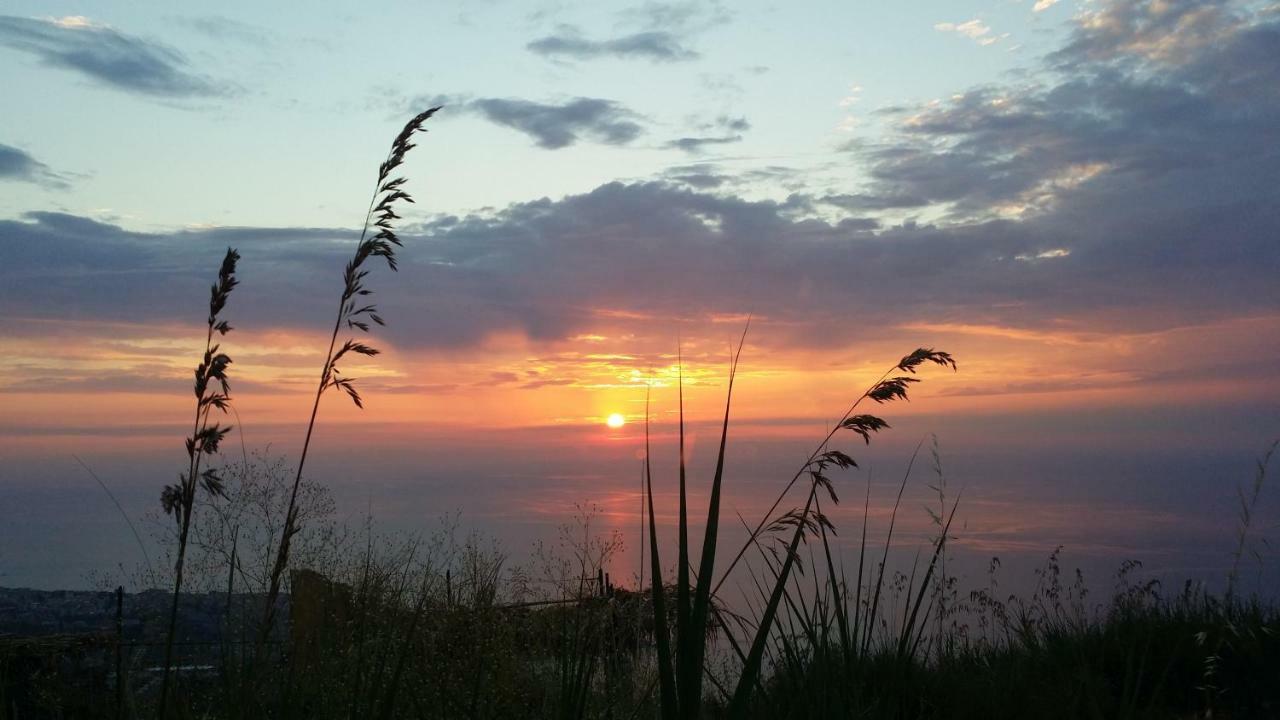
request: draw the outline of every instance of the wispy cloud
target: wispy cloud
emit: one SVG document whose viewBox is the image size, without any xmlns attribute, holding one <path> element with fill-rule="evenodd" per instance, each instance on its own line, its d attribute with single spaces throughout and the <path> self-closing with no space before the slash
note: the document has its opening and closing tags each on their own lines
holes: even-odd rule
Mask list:
<svg viewBox="0 0 1280 720">
<path fill-rule="evenodd" d="M 25 151 L 15 147 L 0 143 L 0 180 L 8 180 L 32 183 L 55 188 L 62 188 L 68 185 L 67 179 L 63 176 L 54 172 L 46 165 L 38 161 Z"/>
<path fill-rule="evenodd" d="M 660 2 L 649 0 L 620 12 L 621 24 L 640 27 L 647 30 L 663 30 L 681 33 L 695 32 L 721 26 L 731 21 L 732 13 L 718 0 L 686 0 L 682 2 Z"/>
<path fill-rule="evenodd" d="M 699 154 L 709 147 L 737 143 L 744 139 L 742 133 L 750 129 L 751 123 L 744 117 L 732 117 L 723 115 L 710 122 L 701 123 L 696 126 L 696 130 L 703 134 L 686 136 L 669 141 L 663 146 L 670 149 L 678 149 L 693 154 Z"/>
<path fill-rule="evenodd" d="M 839 108 L 849 108 L 857 104 L 861 101 L 861 96 L 864 88 L 861 85 L 854 83 L 849 88 L 845 95 L 838 103 Z"/>
<path fill-rule="evenodd" d="M 1009 35 L 993 35 L 990 27 L 978 19 L 972 19 L 958 24 L 949 22 L 938 23 L 934 25 L 935 30 L 955 33 L 966 37 L 983 46 L 993 45 Z"/>
<path fill-rule="evenodd" d="M 219 16 L 201 16 L 199 17 L 178 17 L 173 20 L 206 36 L 217 40 L 238 42 L 247 45 L 261 47 L 272 43 L 272 34 L 264 28 Z"/>
<path fill-rule="evenodd" d="M 575 28 L 563 27 L 557 33 L 534 40 L 526 46 L 530 51 L 543 56 L 584 60 L 605 57 L 612 57 L 628 59 L 637 58 L 660 62 L 673 62 L 693 60 L 699 57 L 698 53 L 690 49 L 674 34 L 664 31 L 646 31 L 604 40 L 593 40 L 583 37 Z"/>
<path fill-rule="evenodd" d="M 667 142 L 664 147 L 671 149 L 678 149 L 693 154 L 701 153 L 710 146 L 714 146 L 737 143 L 742 141 L 743 135 L 729 135 L 723 136 L 685 137 L 675 139 Z"/>
<path fill-rule="evenodd" d="M 589 60 L 602 58 L 639 59 L 655 62 L 682 62 L 698 59 L 702 55 L 690 46 L 690 38 L 698 33 L 729 23 L 732 14 L 717 1 L 692 0 L 683 2 L 657 2 L 650 0 L 617 12 L 616 35 L 602 38 L 589 38 L 576 25 L 560 24 L 552 32 L 527 43 L 526 48 L 530 51 L 549 58 L 577 60 Z"/>
<path fill-rule="evenodd" d="M 614 101 L 597 98 L 580 97 L 561 102 L 539 102 L 518 98 L 472 98 L 464 96 L 437 96 L 415 99 L 416 104 L 445 105 L 456 111 L 475 113 L 495 124 L 518 131 L 532 138 L 537 145 L 545 149 L 561 149 L 586 140 L 608 145 L 627 145 L 645 132 L 639 114 Z"/>
<path fill-rule="evenodd" d="M 69 70 L 114 89 L 148 96 L 171 97 L 209 96 L 223 94 L 225 89 L 212 81 L 190 71 L 186 58 L 176 50 L 156 42 L 123 33 L 107 26 L 96 24 L 80 15 L 54 19 L 35 19 L 0 15 L 0 45 L 35 56 L 48 66 Z"/>
</svg>

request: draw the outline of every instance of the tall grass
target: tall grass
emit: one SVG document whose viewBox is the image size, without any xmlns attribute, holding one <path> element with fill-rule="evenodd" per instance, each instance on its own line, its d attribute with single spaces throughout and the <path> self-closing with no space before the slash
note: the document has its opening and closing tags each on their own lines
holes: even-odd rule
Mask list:
<svg viewBox="0 0 1280 720">
<path fill-rule="evenodd" d="M 870 444 L 871 434 L 890 427 L 881 417 L 855 413 L 865 400 L 883 403 L 907 399 L 909 386 L 919 380 L 914 376 L 921 365 L 931 363 L 955 369 L 955 360 L 946 352 L 922 348 L 904 357 L 855 399 L 784 487 L 713 588 L 727 442 L 734 381 L 749 322 L 732 358 L 716 463 L 712 480 L 702 548 L 691 599 L 689 592 L 690 552 L 687 534 L 686 465 L 684 453 L 683 374 L 679 378 L 679 492 L 676 599 L 673 649 L 666 612 L 667 592 L 663 585 L 654 514 L 647 403 L 645 452 L 646 492 L 648 497 L 653 607 L 662 718 L 666 720 L 697 718 L 703 714 L 707 631 L 714 623 L 712 597 L 749 550 L 760 549 L 763 535 L 778 534 L 786 549 L 770 568 L 770 577 L 761 587 L 767 599 L 751 627 L 745 652 L 734 640 L 731 644 L 742 665 L 732 690 L 728 710 L 729 717 L 743 717 L 759 680 L 767 645 L 784 600 L 788 600 L 788 583 L 799 561 L 798 549 L 805 540 L 834 528 L 820 510 L 820 492 L 838 504 L 830 471 L 857 467 L 856 460 L 842 451 L 828 448 L 838 431 L 848 430 Z M 777 515 L 778 507 L 802 478 L 808 480 L 804 503 Z M 928 566 L 920 597 L 912 607 L 912 627 L 937 560 L 936 553 Z M 910 374 L 892 376 L 895 371 Z M 903 645 L 911 640 L 904 634 Z"/>
<path fill-rule="evenodd" d="M 839 615 L 850 610 L 830 602 L 833 583 L 804 601 L 796 594 L 795 625 L 776 635 L 772 648 L 772 671 L 746 717 L 981 718 L 1085 718 L 1274 717 L 1280 701 L 1274 678 L 1280 663 L 1280 616 L 1274 606 L 1238 602 L 1232 607 L 1192 583 L 1172 597 L 1163 594 L 1157 581 L 1131 582 L 1132 565 L 1122 568 L 1114 594 L 1091 608 L 1083 599 L 1087 590 L 1079 576 L 1065 587 L 1056 552 L 1039 575 L 1043 581 L 1032 597 L 1001 600 L 976 590 L 973 595 L 999 609 L 993 613 L 996 641 L 968 635 L 965 624 L 947 626 L 917 651 L 904 656 L 897 650 L 897 625 L 882 622 L 871 646 L 850 652 L 839 632 Z M 1202 676 L 1215 629 L 1235 627 L 1235 639 L 1218 658 L 1221 688 L 1211 697 L 1204 696 Z"/>
<path fill-rule="evenodd" d="M 338 347 L 338 338 L 343 329 L 369 332 L 371 323 L 385 325 L 375 305 L 363 300 L 373 292 L 364 285 L 368 274 L 365 263 L 373 258 L 382 258 L 393 272 L 397 269 L 396 249 L 402 245 L 392 225 L 400 216 L 394 210 L 401 203 L 413 203 L 413 199 L 404 189 L 405 177 L 391 177 L 391 173 L 402 164 L 406 155 L 414 146 L 411 141 L 416 133 L 424 132 L 423 124 L 441 108 L 435 107 L 419 113 L 407 123 L 393 141 L 387 157 L 379 167 L 374 188 L 354 255 L 348 262 L 343 273 L 343 287 L 330 340 L 318 382 L 291 492 L 265 602 L 264 617 L 260 631 L 260 644 L 270 636 L 275 617 L 276 603 L 288 564 L 292 539 L 298 533 L 297 495 L 302 479 L 321 400 L 327 390 L 336 389 L 345 392 L 357 407 L 363 407 L 363 402 L 352 378 L 342 374 L 337 364 L 349 354 L 371 356 L 380 354 L 376 348 L 350 337 Z"/>
<path fill-rule="evenodd" d="M 207 322 L 206 346 L 201 361 L 195 369 L 193 389 L 196 399 L 192 432 L 185 442 L 189 463 L 187 472 L 181 475 L 177 484 L 165 486 L 160 497 L 164 511 L 174 517 L 179 527 L 177 554 L 174 570 L 174 586 L 165 644 L 165 654 L 160 704 L 161 717 L 165 716 L 168 710 L 173 648 L 188 540 L 198 487 L 203 487 L 211 496 L 223 495 L 223 480 L 213 468 L 200 469 L 203 456 L 216 454 L 222 440 L 232 427 L 209 422 L 213 409 L 226 414 L 230 402 L 229 385 L 226 372 L 232 360 L 214 341 L 214 333 L 224 337 L 231 329 L 229 323 L 221 318 L 221 313 L 238 282 L 235 275 L 239 254 L 229 247 L 220 268 L 217 280 L 212 287 Z"/>
<path fill-rule="evenodd" d="M 826 533 L 821 531 L 826 575 L 807 590 L 795 582 L 783 592 L 790 610 L 788 627 L 775 633 L 769 649 L 772 670 L 761 697 L 745 712 L 747 717 L 992 718 L 1078 718 L 1273 717 L 1280 708 L 1280 687 L 1273 682 L 1280 669 L 1280 610 L 1255 598 L 1243 602 L 1231 590 L 1245 542 L 1235 551 L 1226 594 L 1218 596 L 1189 581 L 1178 595 L 1165 596 L 1157 579 L 1135 580 L 1142 564 L 1133 560 L 1121 564 L 1112 596 L 1091 608 L 1084 576 L 1077 568 L 1070 583 L 1064 583 L 1059 546 L 1036 573 L 1036 588 L 1030 597 L 998 597 L 999 558 L 991 558 L 988 585 L 959 600 L 948 577 L 935 582 L 921 610 L 928 575 L 918 582 L 915 568 L 886 585 L 883 560 L 871 583 L 850 585 L 832 556 Z M 930 540 L 932 564 L 943 565 L 954 506 L 946 507 L 941 476 L 933 488 L 945 512 L 928 512 L 939 533 Z M 1237 537 L 1246 535 L 1271 455 L 1270 449 L 1261 459 L 1251 487 L 1241 493 L 1243 505 Z M 865 519 L 858 566 L 867 551 Z M 898 502 L 885 541 L 886 558 Z M 970 622 L 976 620 L 980 634 L 971 634 Z"/>
</svg>

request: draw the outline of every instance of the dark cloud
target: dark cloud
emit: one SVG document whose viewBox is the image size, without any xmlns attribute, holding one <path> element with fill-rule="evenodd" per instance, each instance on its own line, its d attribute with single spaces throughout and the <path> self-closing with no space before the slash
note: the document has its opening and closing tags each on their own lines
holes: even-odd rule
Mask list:
<svg viewBox="0 0 1280 720">
<path fill-rule="evenodd" d="M 820 202 L 854 212 L 879 211 L 904 208 L 914 208 L 927 204 L 927 200 L 920 196 L 880 194 L 854 193 L 856 194 L 837 194 L 827 195 L 819 198 Z"/>
<path fill-rule="evenodd" d="M 1086 12 L 1066 46 L 1049 56 L 1057 66 L 1068 69 L 1080 62 L 1121 62 L 1128 65 L 1174 62 L 1194 54 L 1244 27 L 1249 21 L 1239 8 L 1243 3 L 1227 1 L 1205 3 L 1201 0 L 1167 0 L 1157 3 L 1125 0 L 1103 4 Z"/>
<path fill-rule="evenodd" d="M 532 41 L 526 45 L 527 50 L 543 56 L 556 59 L 589 60 L 601 58 L 640 59 L 656 62 L 678 62 L 695 60 L 701 55 L 688 45 L 690 35 L 722 25 L 730 20 L 730 14 L 717 2 L 645 2 L 620 12 L 618 25 L 625 33 L 614 37 L 599 39 L 587 38 L 575 25 L 561 25 L 552 33 Z"/>
<path fill-rule="evenodd" d="M 94 25 L 80 18 L 59 21 L 0 16 L 0 45 L 33 55 L 49 66 L 71 70 L 118 90 L 157 97 L 185 97 L 218 95 L 225 91 L 209 80 L 189 71 L 185 57 L 176 50 L 155 42 L 126 34 L 109 27 Z"/>
<path fill-rule="evenodd" d="M 328 263 L 340 263 L 349 246 L 337 243 L 350 238 L 343 231 L 227 228 L 192 233 L 154 234 L 127 231 L 113 225 L 64 213 L 38 212 L 26 214 L 25 221 L 0 220 L 0 306 L 11 321 L 21 317 L 58 318 L 70 321 L 185 322 L 207 311 L 207 282 L 226 246 L 235 245 L 257 256 L 255 273 L 279 274 L 281 294 L 308 293 L 299 279 L 332 274 Z M 280 322 L 301 323 L 302 315 L 276 314 Z M 267 292 L 256 297 L 259 302 L 273 302 Z"/>
<path fill-rule="evenodd" d="M 662 180 L 680 186 L 685 186 L 697 190 L 706 190 L 714 188 L 752 190 L 767 186 L 774 189 L 782 188 L 795 192 L 803 190 L 803 172 L 790 167 L 773 165 L 731 170 L 712 161 L 698 161 L 690 164 L 668 167 L 660 176 Z M 812 199 L 806 199 L 812 204 Z"/>
<path fill-rule="evenodd" d="M 855 143 L 848 148 L 868 169 L 872 182 L 860 192 L 835 194 L 830 201 L 861 210 L 942 205 L 959 218 L 1044 211 L 1046 205 L 1080 192 L 1111 186 L 1113 190 L 1139 183 L 1169 184 L 1168 193 L 1192 192 L 1210 176 L 1225 183 L 1223 192 L 1257 194 L 1274 183 L 1275 164 L 1258 155 L 1256 148 L 1275 147 L 1280 138 L 1280 24 L 1273 15 L 1250 19 L 1230 10 L 1230 4 L 1113 2 L 1085 18 L 1063 49 L 1051 54 L 1036 82 L 975 88 L 948 102 L 917 108 L 889 109 L 898 134 L 880 143 Z"/>
<path fill-rule="evenodd" d="M 638 116 L 615 102 L 596 98 L 578 98 L 559 104 L 540 103 L 521 99 L 499 98 L 481 98 L 467 101 L 460 107 L 479 113 L 491 122 L 520 131 L 533 138 L 538 146 L 548 149 L 559 149 L 572 145 L 584 137 L 609 145 L 623 145 L 629 143 L 642 134 L 643 129 L 636 121 Z"/>
<path fill-rule="evenodd" d="M 751 123 L 744 117 L 720 116 L 711 126 L 734 132 L 745 132 L 751 128 Z"/>
<path fill-rule="evenodd" d="M 723 136 L 683 137 L 667 142 L 664 147 L 681 150 L 691 154 L 697 154 L 703 152 L 708 146 L 712 146 L 737 143 L 742 141 L 743 135 L 729 135 Z"/>
<path fill-rule="evenodd" d="M 478 115 L 493 123 L 522 132 L 544 149 L 561 149 L 587 140 L 608 145 L 627 145 L 645 132 L 641 123 L 646 118 L 619 103 L 607 99 L 580 97 L 557 103 L 545 103 L 519 98 L 478 98 L 463 94 L 419 95 L 407 101 L 396 101 L 396 118 L 407 112 L 419 112 L 421 108 L 443 106 L 450 114 L 469 113 Z"/>
<path fill-rule="evenodd" d="M 402 233 L 406 241 L 399 276 L 379 275 L 374 281 L 395 342 L 409 346 L 466 346 L 509 331 L 540 341 L 570 338 L 606 323 L 635 323 L 634 332 L 675 334 L 679 322 L 754 312 L 762 341 L 832 347 L 903 325 L 956 323 L 1035 329 L 1139 332 L 1280 313 L 1280 155 L 1270 151 L 1280 140 L 1280 19 L 1234 23 L 1192 53 L 1172 59 L 1143 58 L 1136 68 L 1132 50 L 1086 63 L 1037 87 L 984 87 L 900 119 L 898 136 L 853 150 L 870 164 L 871 183 L 862 190 L 753 201 L 728 193 L 738 176 L 708 163 L 671 168 L 665 182 L 608 183 L 583 194 L 514 204 L 496 211 L 439 218 Z M 322 229 L 218 229 L 162 235 L 134 233 L 68 215 L 34 214 L 24 222 L 0 221 L 0 306 L 17 316 L 149 321 L 200 318 L 204 289 L 225 245 L 237 245 L 244 257 L 240 325 L 319 327 L 349 247 L 349 233 Z M 888 222 L 874 211 L 944 204 L 952 213 L 936 222 Z M 522 129 L 552 148 L 574 141 L 577 131 L 558 136 L 537 123 Z M 831 217 L 833 207 L 846 209 L 850 218 Z"/>
<path fill-rule="evenodd" d="M 598 327 L 601 308 L 637 315 L 637 332 L 668 332 L 680 321 L 754 311 L 767 342 L 823 347 L 851 341 L 867 328 L 954 322 L 1035 328 L 1156 329 L 1280 310 L 1280 290 L 1274 282 L 1280 251 L 1273 239 L 1280 224 L 1280 203 L 1223 199 L 1213 186 L 1173 207 L 1160 190 L 1144 184 L 1121 191 L 1091 193 L 1034 218 L 942 226 L 908 224 L 883 228 L 867 217 L 830 222 L 805 216 L 803 197 L 782 202 L 742 200 L 658 183 L 608 184 L 582 195 L 516 204 L 492 214 L 471 215 L 408 230 L 399 275 L 382 274 L 373 280 L 396 343 L 407 346 L 468 346 L 501 332 L 518 332 L 536 340 L 561 340 Z M 80 218 L 46 214 L 0 224 L 2 304 L 15 315 L 145 322 L 199 319 L 206 282 L 226 244 L 237 245 L 243 256 L 239 327 L 319 326 L 348 250 L 346 233 L 327 230 L 222 229 L 185 232 L 167 236 L 131 233 Z M 1162 200 L 1135 212 L 1153 196 Z"/>
<path fill-rule="evenodd" d="M 712 146 L 737 143 L 743 140 L 742 134 L 751 128 L 750 122 L 744 117 L 734 117 L 722 115 L 709 122 L 697 123 L 696 129 L 704 134 L 683 137 L 672 140 L 666 143 L 664 147 L 672 149 L 678 149 L 691 154 L 698 154 L 704 151 L 707 147 Z"/>
<path fill-rule="evenodd" d="M 46 165 L 36 160 L 30 155 L 21 149 L 0 143 L 0 180 L 9 180 L 33 183 L 56 188 L 67 187 L 66 179 L 50 170 Z"/>
<path fill-rule="evenodd" d="M 686 47 L 681 40 L 669 32 L 661 31 L 642 32 L 605 40 L 591 40 L 583 37 L 575 31 L 565 28 L 554 34 L 543 37 L 528 43 L 527 49 L 537 54 L 549 57 L 559 57 L 583 60 L 604 57 L 614 57 L 627 59 L 638 58 L 661 62 L 672 62 L 693 60 L 699 57 L 698 53 Z"/>
<path fill-rule="evenodd" d="M 672 182 L 699 190 L 715 189 L 731 182 L 731 178 L 725 175 L 709 171 L 698 171 L 669 171 L 663 175 Z"/>
</svg>

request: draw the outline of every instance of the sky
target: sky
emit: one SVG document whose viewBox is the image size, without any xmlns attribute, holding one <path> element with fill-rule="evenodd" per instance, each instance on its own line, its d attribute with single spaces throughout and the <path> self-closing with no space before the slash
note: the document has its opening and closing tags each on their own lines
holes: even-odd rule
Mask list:
<svg viewBox="0 0 1280 720">
<path fill-rule="evenodd" d="M 498 538 L 516 563 L 584 505 L 600 508 L 595 527 L 625 534 L 614 577 L 634 574 L 646 394 L 651 398 L 659 522 L 672 528 L 676 369 L 683 363 L 696 505 L 705 499 L 732 345 L 750 319 L 731 412 L 725 516 L 756 518 L 852 399 L 903 355 L 922 345 L 952 352 L 959 370 L 926 372 L 910 403 L 875 408 L 893 427 L 869 446 L 843 438 L 863 467 L 840 478 L 847 499 L 871 485 L 874 530 L 883 528 L 895 488 L 917 444 L 937 442 L 948 493 L 963 492 L 954 552 L 977 570 L 996 554 L 1025 578 L 1057 546 L 1102 586 L 1124 558 L 1166 578 L 1223 579 L 1236 543 L 1238 490 L 1280 429 L 1280 5 L 1267 2 L 1008 0 L 903 3 L 525 2 L 381 3 L 377 6 L 221 2 L 215 14 L 164 2 L 6 2 L 0 9 L 0 534 L 0 586 L 79 587 L 142 558 L 122 515 L 81 463 L 95 472 L 134 521 L 158 529 L 159 490 L 183 469 L 190 373 L 201 350 L 208 289 L 227 246 L 241 252 L 240 283 L 227 307 L 237 448 L 297 458 L 345 264 L 388 143 L 414 113 L 441 104 L 402 169 L 417 203 L 404 212 L 399 273 L 378 269 L 368 279 L 387 324 L 369 339 L 384 353 L 351 365 L 366 401 L 362 411 L 335 394 L 324 399 L 308 476 L 332 489 L 339 517 L 408 531 L 455 512 L 463 527 Z M 928 539 L 934 468 L 913 475 L 903 512 L 905 550 Z M 1274 567 L 1276 491 L 1265 487 L 1248 543 L 1260 570 Z M 850 500 L 830 512 L 851 547 L 863 510 Z"/>
</svg>

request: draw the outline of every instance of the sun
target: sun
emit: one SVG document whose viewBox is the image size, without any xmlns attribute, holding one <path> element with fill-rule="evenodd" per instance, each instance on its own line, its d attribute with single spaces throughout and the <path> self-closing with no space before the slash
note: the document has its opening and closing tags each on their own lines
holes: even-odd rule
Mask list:
<svg viewBox="0 0 1280 720">
<path fill-rule="evenodd" d="M 622 414 L 614 413 L 607 416 L 606 423 L 608 427 L 616 429 L 622 427 L 626 421 L 625 417 Z"/>
</svg>

